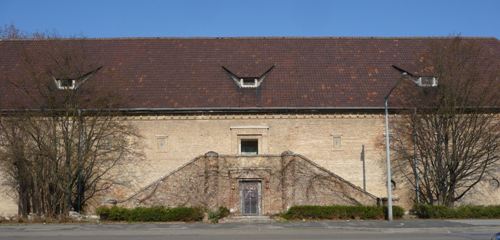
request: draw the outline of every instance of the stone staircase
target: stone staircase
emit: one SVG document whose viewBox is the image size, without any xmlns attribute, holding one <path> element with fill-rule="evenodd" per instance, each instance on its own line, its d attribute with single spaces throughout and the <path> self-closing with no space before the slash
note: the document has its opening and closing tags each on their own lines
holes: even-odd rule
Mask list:
<svg viewBox="0 0 500 240">
<path fill-rule="evenodd" d="M 127 207 L 148 206 L 200 206 L 214 210 L 220 206 L 228 207 L 234 215 L 241 215 L 241 183 L 247 181 L 258 182 L 260 199 L 259 206 L 262 215 L 271 215 L 283 212 L 291 206 L 300 205 L 376 205 L 378 198 L 305 157 L 299 154 L 288 151 L 278 155 L 259 155 L 255 156 L 221 155 L 214 152 L 209 152 L 192 160 L 179 168 L 154 182 L 124 200 L 118 201 L 118 205 Z M 263 216 L 251 217 L 232 217 L 226 221 L 238 222 L 271 221 L 268 217 Z"/>
</svg>

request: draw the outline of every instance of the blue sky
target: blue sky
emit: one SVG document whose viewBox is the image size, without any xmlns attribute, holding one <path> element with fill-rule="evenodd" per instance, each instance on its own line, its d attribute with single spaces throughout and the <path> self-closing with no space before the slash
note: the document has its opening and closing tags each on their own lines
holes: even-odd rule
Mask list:
<svg viewBox="0 0 500 240">
<path fill-rule="evenodd" d="M 63 36 L 110 37 L 181 37 L 204 36 L 214 37 L 241 36 L 447 36 L 453 34 L 460 34 L 464 36 L 492 36 L 500 39 L 500 0 L 363 0 L 301 0 L 278 1 L 268 0 L 174 0 L 170 1 L 150 0 L 87 0 L 83 1 L 61 0 L 0 0 L 0 25 L 13 24 L 27 32 L 41 31 L 46 32 L 55 32 Z"/>
</svg>

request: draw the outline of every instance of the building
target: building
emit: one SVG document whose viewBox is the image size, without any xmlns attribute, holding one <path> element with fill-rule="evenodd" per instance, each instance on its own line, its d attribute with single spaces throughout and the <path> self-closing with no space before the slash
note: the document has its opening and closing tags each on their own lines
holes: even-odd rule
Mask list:
<svg viewBox="0 0 500 240">
<path fill-rule="evenodd" d="M 132 165 L 126 173 L 132 178 L 127 189 L 105 196 L 125 205 L 150 204 L 181 204 L 187 201 L 204 202 L 211 206 L 225 205 L 238 214 L 273 214 L 295 204 L 377 204 L 377 199 L 386 196 L 386 179 L 384 141 L 384 97 L 402 75 L 393 65 L 406 69 L 415 68 L 417 53 L 425 51 L 432 38 L 211 38 L 177 39 L 151 38 L 147 39 L 108 39 L 62 40 L 55 44 L 82 45 L 89 57 L 104 68 L 91 80 L 124 99 L 119 108 L 138 129 L 143 137 L 145 160 Z M 12 85 L 5 83 L 14 78 L 19 71 L 22 52 L 47 47 L 56 41 L 38 40 L 0 40 L 0 106 L 4 111 L 23 108 L 31 104 L 27 99 L 20 99 Z M 472 197 L 486 204 L 500 201 L 499 188 L 479 193 Z M 0 213 L 16 213 L 15 203 L 3 193 L 0 202 Z M 411 197 L 411 190 L 401 188 L 397 182 L 395 191 L 400 205 L 405 205 Z M 500 56 L 500 42 L 493 38 L 476 39 Z M 298 164 L 294 169 L 285 167 L 292 161 Z M 492 190 L 494 198 L 484 198 L 481 194 L 491 195 Z M 190 197 L 204 190 L 204 196 Z M 179 192 L 180 186 L 190 191 Z M 309 169 L 301 173 L 297 169 Z M 205 182 L 196 182 L 197 177 Z"/>
</svg>

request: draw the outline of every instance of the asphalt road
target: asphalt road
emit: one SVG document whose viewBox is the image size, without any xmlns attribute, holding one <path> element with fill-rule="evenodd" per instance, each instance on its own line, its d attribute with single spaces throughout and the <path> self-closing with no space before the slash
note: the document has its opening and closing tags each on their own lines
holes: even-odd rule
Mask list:
<svg viewBox="0 0 500 240">
<path fill-rule="evenodd" d="M 473 224 L 461 222 L 438 221 L 424 222 L 398 222 L 390 224 L 382 222 L 352 222 L 332 221 L 330 222 L 282 223 L 264 224 L 130 224 L 66 224 L 58 225 L 54 224 L 40 225 L 0 225 L 0 240 L 7 239 L 11 240 L 22 239 L 52 240 L 65 239 L 99 240 L 104 239 L 114 240 L 151 239 L 201 240 L 206 239 L 228 240 L 237 239 L 247 240 L 278 239 L 288 240 L 305 239 L 309 240 L 316 239 L 402 239 L 406 240 L 421 239 L 490 239 L 493 233 L 500 231 L 500 225 L 495 225 L 498 221 L 491 224 Z"/>
</svg>

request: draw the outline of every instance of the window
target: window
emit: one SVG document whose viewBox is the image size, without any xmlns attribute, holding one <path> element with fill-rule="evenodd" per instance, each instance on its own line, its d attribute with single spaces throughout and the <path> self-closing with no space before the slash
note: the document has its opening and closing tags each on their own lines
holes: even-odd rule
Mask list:
<svg viewBox="0 0 500 240">
<path fill-rule="evenodd" d="M 394 137 L 394 133 L 392 129 L 390 129 L 389 132 L 389 140 L 392 141 Z M 386 134 L 384 130 L 383 137 L 384 135 L 384 142 L 385 140 Z"/>
<path fill-rule="evenodd" d="M 111 138 L 113 137 L 109 136 L 111 137 L 106 137 L 101 139 L 101 149 L 107 151 L 111 150 L 113 146 Z"/>
<path fill-rule="evenodd" d="M 57 88 L 63 90 L 67 90 L 67 89 L 71 90 L 76 88 L 76 81 L 72 79 L 55 79 L 56 84 Z"/>
<path fill-rule="evenodd" d="M 337 135 L 338 136 L 333 136 L 333 147 L 334 149 L 338 149 L 341 148 L 341 136 Z"/>
<path fill-rule="evenodd" d="M 491 187 L 496 188 L 494 189 L 500 188 L 500 181 L 496 178 L 491 178 L 489 182 Z"/>
<path fill-rule="evenodd" d="M 161 152 L 166 151 L 167 140 L 167 136 L 156 136 L 156 144 L 158 152 Z"/>
<path fill-rule="evenodd" d="M 242 140 L 255 140 L 258 144 L 257 150 L 257 154 L 267 154 L 269 151 L 267 136 L 268 136 L 269 126 L 259 125 L 248 125 L 244 126 L 230 126 L 231 138 L 231 150 L 232 154 L 238 155 L 242 154 Z"/>
<path fill-rule="evenodd" d="M 421 87 L 436 87 L 438 84 L 438 80 L 436 77 L 430 76 L 421 76 L 416 79 L 416 84 Z"/>
<path fill-rule="evenodd" d="M 243 155 L 258 155 L 258 139 L 241 139 L 240 146 L 240 153 Z"/>
<path fill-rule="evenodd" d="M 254 78 L 241 78 L 240 80 L 240 84 L 242 88 L 254 88 L 258 87 L 258 80 Z"/>
</svg>

